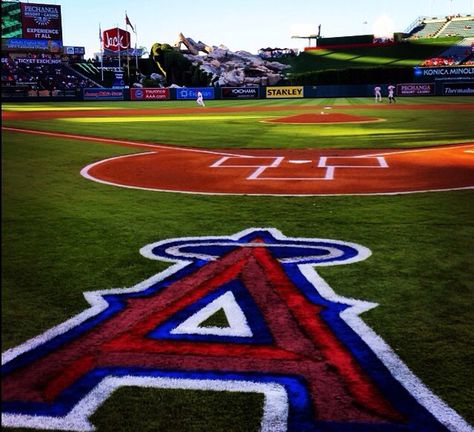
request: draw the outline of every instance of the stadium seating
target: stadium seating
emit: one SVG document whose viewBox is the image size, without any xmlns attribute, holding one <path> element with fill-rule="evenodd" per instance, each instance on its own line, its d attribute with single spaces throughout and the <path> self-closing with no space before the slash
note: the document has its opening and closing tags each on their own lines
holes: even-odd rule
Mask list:
<svg viewBox="0 0 474 432">
<path fill-rule="evenodd" d="M 438 34 L 437 37 L 455 36 L 474 37 L 474 18 L 459 17 L 451 18 Z"/>
<path fill-rule="evenodd" d="M 417 38 L 426 38 L 435 37 L 442 28 L 446 23 L 446 19 L 435 19 L 433 20 L 427 20 L 423 21 L 423 27 L 419 30 L 412 34 L 412 37 Z"/>
<path fill-rule="evenodd" d="M 456 44 L 452 45 L 437 56 L 423 61 L 422 66 L 449 66 L 453 65 L 464 64 L 471 57 L 472 53 L 472 49 L 471 47 L 474 42 L 474 38 L 465 38 Z"/>
<path fill-rule="evenodd" d="M 76 73 L 80 74 L 93 81 L 97 83 L 101 81 L 101 71 L 97 68 L 95 64 L 91 62 L 81 61 L 80 62 L 72 63 L 71 66 Z"/>
<path fill-rule="evenodd" d="M 455 16 L 449 16 L 441 18 L 421 19 L 410 33 L 412 38 L 418 39 L 419 38 L 431 38 L 455 36 L 470 37 L 474 37 L 474 18 L 470 15 L 465 16 L 457 15 Z"/>
<path fill-rule="evenodd" d="M 68 65 L 61 63 L 50 64 L 38 62 L 22 63 L 21 59 L 5 58 L 2 61 L 2 70 L 1 75 L 2 87 L 22 87 L 32 95 L 36 92 L 40 95 L 48 93 L 47 95 L 70 90 L 74 90 L 86 87 L 96 87 L 97 85 L 89 79 L 74 72 Z M 45 59 L 39 60 L 53 60 L 50 56 Z"/>
</svg>

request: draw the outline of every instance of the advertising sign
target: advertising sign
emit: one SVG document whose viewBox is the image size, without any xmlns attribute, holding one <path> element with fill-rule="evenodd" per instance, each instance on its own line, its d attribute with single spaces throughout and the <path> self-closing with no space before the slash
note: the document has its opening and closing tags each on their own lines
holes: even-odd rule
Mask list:
<svg viewBox="0 0 474 432">
<path fill-rule="evenodd" d="M 132 57 L 136 57 L 136 56 L 140 57 L 144 54 L 142 49 L 136 49 L 132 48 L 124 49 L 121 48 L 120 51 L 115 51 L 108 49 L 104 49 L 103 52 L 104 56 L 109 57 L 118 57 L 119 53 L 122 57 L 127 55 Z"/>
<path fill-rule="evenodd" d="M 47 64 L 51 65 L 56 64 L 60 64 L 62 63 L 61 59 L 39 58 L 18 58 L 18 57 L 14 60 L 19 64 Z"/>
<path fill-rule="evenodd" d="M 83 100 L 124 100 L 124 94 L 123 89 L 118 89 L 96 88 L 85 88 L 83 91 Z"/>
<path fill-rule="evenodd" d="M 124 73 L 122 72 L 115 72 L 113 76 L 112 87 L 112 88 L 116 89 L 115 88 L 123 89 L 125 86 Z"/>
<path fill-rule="evenodd" d="M 197 88 L 176 88 L 176 99 L 197 99 L 197 93 L 199 90 L 202 94 L 204 99 L 214 99 L 214 87 L 201 87 Z"/>
<path fill-rule="evenodd" d="M 460 82 L 444 84 L 443 89 L 443 95 L 453 95 L 451 96 L 459 95 L 463 95 L 474 96 L 474 81 L 472 82 L 468 82 L 460 83 Z"/>
<path fill-rule="evenodd" d="M 142 57 L 143 55 L 143 49 L 139 48 L 130 48 L 127 50 L 127 54 L 130 56 L 137 57 Z"/>
<path fill-rule="evenodd" d="M 63 49 L 61 41 L 48 40 L 44 39 L 33 39 L 13 38 L 8 39 L 2 39 L 2 50 L 11 50 L 34 51 L 38 51 L 54 53 L 60 53 Z"/>
<path fill-rule="evenodd" d="M 84 55 L 85 53 L 85 47 L 73 46 L 65 46 L 63 47 L 63 51 L 65 54 L 72 55 Z"/>
<path fill-rule="evenodd" d="M 273 87 L 271 86 L 266 88 L 266 98 L 303 98 L 303 86 L 283 86 Z"/>
<path fill-rule="evenodd" d="M 434 79 L 435 81 L 440 80 L 446 81 L 459 80 L 474 79 L 474 66 L 465 65 L 467 66 L 436 67 L 416 67 L 414 70 L 414 75 L 417 80 L 428 80 L 432 81 Z"/>
<path fill-rule="evenodd" d="M 405 83 L 403 84 L 397 84 L 397 95 L 402 96 L 433 95 L 435 94 L 435 83 Z"/>
<path fill-rule="evenodd" d="M 117 28 L 112 28 L 103 32 L 103 46 L 105 50 L 109 50 L 115 52 L 127 50 L 130 46 L 130 34 L 128 31 Z"/>
<path fill-rule="evenodd" d="M 259 98 L 259 87 L 222 87 L 221 90 L 222 98 Z"/>
<path fill-rule="evenodd" d="M 55 40 L 62 41 L 61 8 L 61 6 L 56 5 L 29 3 L 20 3 L 21 7 L 22 33 L 22 37 L 26 39 L 32 39 Z"/>
<path fill-rule="evenodd" d="M 169 89 L 167 88 L 130 88 L 130 96 L 131 100 L 169 100 L 170 96 Z"/>
</svg>

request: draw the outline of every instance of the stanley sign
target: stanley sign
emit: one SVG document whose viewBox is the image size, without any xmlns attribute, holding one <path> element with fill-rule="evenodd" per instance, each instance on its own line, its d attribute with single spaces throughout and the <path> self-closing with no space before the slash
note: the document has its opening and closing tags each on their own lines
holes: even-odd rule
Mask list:
<svg viewBox="0 0 474 432">
<path fill-rule="evenodd" d="M 303 86 L 281 86 L 275 87 L 271 86 L 266 88 L 266 98 L 303 98 Z"/>
</svg>

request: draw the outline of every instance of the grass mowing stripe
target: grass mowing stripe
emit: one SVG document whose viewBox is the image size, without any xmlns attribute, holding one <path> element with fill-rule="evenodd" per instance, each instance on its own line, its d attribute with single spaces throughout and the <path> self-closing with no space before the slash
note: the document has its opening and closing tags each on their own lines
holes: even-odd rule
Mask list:
<svg viewBox="0 0 474 432">
<path fill-rule="evenodd" d="M 67 118 L 59 119 L 59 121 L 75 123 L 121 123 L 150 122 L 175 122 L 198 121 L 200 122 L 207 121 L 215 122 L 217 120 L 241 120 L 258 119 L 266 117 L 265 115 L 243 115 L 239 114 L 233 115 L 215 115 L 211 114 L 198 116 L 194 115 L 180 116 L 167 114 L 169 115 L 165 115 L 131 116 L 123 117 L 119 116 L 109 117 L 105 117 Z"/>
</svg>

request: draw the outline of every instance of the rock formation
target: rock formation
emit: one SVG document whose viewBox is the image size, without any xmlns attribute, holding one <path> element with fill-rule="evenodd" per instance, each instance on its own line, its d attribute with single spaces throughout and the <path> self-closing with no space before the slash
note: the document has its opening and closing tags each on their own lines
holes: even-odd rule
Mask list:
<svg viewBox="0 0 474 432">
<path fill-rule="evenodd" d="M 191 61 L 198 66 L 204 71 L 212 76 L 211 85 L 230 86 L 267 85 L 276 85 L 283 77 L 282 71 L 290 66 L 278 62 L 265 60 L 258 56 L 245 51 L 240 51 L 232 52 L 225 45 L 214 46 L 210 46 L 200 41 L 196 42 L 180 33 L 174 47 L 180 49 L 183 44 L 187 49 L 181 52 Z"/>
</svg>

